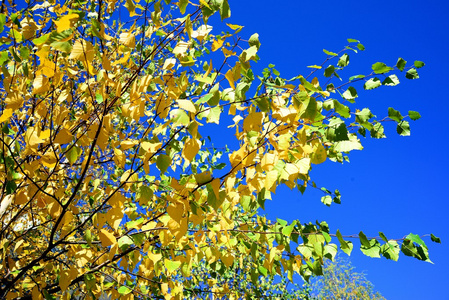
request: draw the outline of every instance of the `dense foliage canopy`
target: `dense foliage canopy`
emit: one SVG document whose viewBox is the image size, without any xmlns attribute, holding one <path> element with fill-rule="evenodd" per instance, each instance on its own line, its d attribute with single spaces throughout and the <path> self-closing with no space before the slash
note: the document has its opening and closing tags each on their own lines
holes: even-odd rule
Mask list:
<svg viewBox="0 0 449 300">
<path fill-rule="evenodd" d="M 411 234 L 399 239 L 389 239 L 381 232 L 378 237 L 368 238 L 363 234 L 343 236 L 339 231 L 330 231 L 327 222 L 306 223 L 269 220 L 260 214 L 280 184 L 300 192 L 317 187 L 309 174 L 312 166 L 327 161 L 344 162 L 349 152 L 362 149 L 359 137 L 384 138 L 384 122 L 394 122 L 399 135 L 410 135 L 409 120 L 419 119 L 419 113 L 411 111 L 404 115 L 391 107 L 378 119 L 367 107 L 356 107 L 357 89 L 390 88 L 400 83 L 400 78 L 416 79 L 423 62 L 408 63 L 400 57 L 394 66 L 376 62 L 368 73 L 343 80 L 340 71 L 348 66 L 351 56 L 365 48 L 358 40 L 349 39 L 347 47 L 336 53 L 326 50 L 323 64 L 310 66 L 310 73 L 285 80 L 271 64 L 259 76 L 251 70 L 261 46 L 257 33 L 246 39 L 239 36 L 241 25 L 219 24 L 225 31 L 216 33 L 208 19 L 215 13 L 225 20 L 231 13 L 227 0 L 171 1 L 102 0 L 32 1 L 17 6 L 3 2 L 0 15 L 1 132 L 0 143 L 0 298 L 15 299 L 68 299 L 74 295 L 94 299 L 105 295 L 114 299 L 208 297 L 240 298 L 253 292 L 239 274 L 256 285 L 264 278 L 284 273 L 291 281 L 295 272 L 307 279 L 313 274 L 320 276 L 325 258 L 333 259 L 339 248 L 349 254 L 354 247 L 349 238 L 360 238 L 362 252 L 369 256 L 397 260 L 400 252 L 429 262 L 427 246 L 418 235 Z M 323 204 L 340 203 L 341 193 L 323 188 Z M 236 140 L 226 142 L 229 147 L 219 148 L 220 132 L 233 131 Z"/>
</svg>

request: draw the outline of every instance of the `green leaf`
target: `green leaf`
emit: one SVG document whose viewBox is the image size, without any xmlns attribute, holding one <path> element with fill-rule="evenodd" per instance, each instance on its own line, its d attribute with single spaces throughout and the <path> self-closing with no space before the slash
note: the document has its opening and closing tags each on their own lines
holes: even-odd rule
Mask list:
<svg viewBox="0 0 449 300">
<path fill-rule="evenodd" d="M 410 134 L 410 129 L 409 122 L 404 120 L 397 125 L 397 133 L 401 135 L 402 136 L 409 136 Z"/>
<path fill-rule="evenodd" d="M 409 79 L 418 79 L 419 77 L 417 70 L 414 68 L 409 69 L 406 73 L 406 78 Z"/>
<path fill-rule="evenodd" d="M 352 76 L 348 79 L 351 81 L 353 81 L 355 79 L 360 79 L 366 77 L 365 75 L 354 75 L 356 76 Z"/>
<path fill-rule="evenodd" d="M 343 98 L 347 100 L 352 100 L 358 97 L 358 95 L 356 89 L 353 87 L 349 87 L 342 95 Z"/>
<path fill-rule="evenodd" d="M 442 244 L 441 243 L 441 239 L 432 234 L 431 235 L 431 241 L 438 243 Z"/>
<path fill-rule="evenodd" d="M 345 53 L 346 54 L 344 54 L 340 57 L 338 63 L 336 64 L 340 67 L 346 67 L 349 63 L 349 55 Z"/>
<path fill-rule="evenodd" d="M 370 257 L 374 257 L 379 258 L 380 256 L 381 249 L 380 244 L 376 239 L 371 239 L 368 246 L 364 245 L 361 246 L 361 251 L 366 255 Z"/>
<path fill-rule="evenodd" d="M 371 137 L 378 139 L 386 137 L 384 133 L 384 127 L 381 123 L 376 121 L 374 125 L 372 127 L 370 131 Z"/>
<path fill-rule="evenodd" d="M 370 243 L 367 238 L 365 234 L 361 231 L 359 234 L 360 241 L 362 245 L 363 246 L 367 248 L 368 248 L 370 247 Z"/>
<path fill-rule="evenodd" d="M 6 193 L 6 195 L 14 194 L 15 190 L 16 192 L 17 186 L 14 180 L 10 180 L 12 181 L 6 181 L 5 187 Z"/>
<path fill-rule="evenodd" d="M 381 86 L 381 81 L 376 77 L 374 77 L 365 82 L 364 87 L 365 90 L 371 90 L 376 88 L 380 86 Z"/>
<path fill-rule="evenodd" d="M 421 117 L 421 116 L 418 112 L 414 111 L 409 111 L 408 114 L 411 120 L 415 120 L 413 121 L 420 119 Z"/>
<path fill-rule="evenodd" d="M 256 33 L 252 35 L 251 36 L 248 41 L 249 45 L 252 46 L 256 46 L 257 49 L 259 49 L 261 44 L 260 43 L 259 38 L 259 34 Z"/>
<path fill-rule="evenodd" d="M 425 243 L 419 236 L 419 235 L 414 234 L 410 233 L 411 234 L 407 235 L 405 239 L 408 240 L 409 240 L 419 245 L 427 248 L 426 244 Z"/>
<path fill-rule="evenodd" d="M 400 248 L 397 242 L 393 240 L 389 241 L 387 241 L 387 243 L 381 246 L 380 251 L 383 256 L 388 259 L 392 260 L 397 261 L 399 257 Z"/>
<path fill-rule="evenodd" d="M 399 84 L 400 83 L 398 78 L 395 74 L 389 75 L 391 76 L 386 77 L 382 83 L 383 85 L 390 86 L 395 86 Z"/>
<path fill-rule="evenodd" d="M 190 122 L 190 119 L 186 112 L 182 109 L 175 109 L 170 112 L 170 116 L 173 122 L 173 126 L 188 126 Z"/>
<path fill-rule="evenodd" d="M 173 261 L 166 259 L 165 261 L 165 265 L 170 272 L 174 272 L 176 270 L 180 267 L 181 263 L 180 261 Z"/>
<path fill-rule="evenodd" d="M 103 96 L 101 94 L 97 93 L 95 94 L 97 103 L 101 104 L 104 100 L 103 101 Z"/>
<path fill-rule="evenodd" d="M 364 45 L 360 43 L 358 45 L 357 43 L 357 47 L 360 51 L 364 51 L 365 49 Z"/>
<path fill-rule="evenodd" d="M 126 295 L 132 292 L 132 289 L 126 286 L 121 286 L 118 290 L 119 294 L 124 295 Z"/>
<path fill-rule="evenodd" d="M 6 15 L 4 14 L 0 14 L 0 33 L 2 33 L 4 29 L 4 25 L 6 24 Z"/>
<path fill-rule="evenodd" d="M 126 236 L 122 236 L 118 241 L 117 240 L 119 248 L 123 251 L 124 251 L 130 247 L 134 243 L 132 239 L 128 236 L 124 235 Z"/>
<path fill-rule="evenodd" d="M 207 122 L 210 123 L 214 123 L 219 124 L 220 114 L 221 114 L 221 110 L 220 106 L 216 106 L 209 110 L 209 112 L 207 115 Z"/>
<path fill-rule="evenodd" d="M 348 43 L 359 43 L 359 40 L 353 39 L 348 38 L 348 40 L 347 38 Z"/>
<path fill-rule="evenodd" d="M 333 65 L 330 65 L 325 69 L 324 74 L 325 77 L 329 77 L 332 76 L 333 72 L 334 74 L 335 68 Z"/>
<path fill-rule="evenodd" d="M 338 152 L 348 152 L 354 150 L 362 150 L 363 148 L 359 141 L 352 139 L 354 140 L 340 141 L 335 143 L 334 150 Z"/>
<path fill-rule="evenodd" d="M 407 61 L 403 60 L 405 59 L 399 58 L 396 64 L 396 67 L 401 71 L 403 71 L 406 65 Z"/>
<path fill-rule="evenodd" d="M 171 165 L 172 160 L 171 159 L 168 155 L 161 154 L 163 155 L 159 155 L 156 161 L 156 167 L 160 170 L 161 174 L 165 173 L 170 165 Z"/>
<path fill-rule="evenodd" d="M 332 197 L 328 195 L 321 197 L 321 202 L 326 205 L 329 206 L 332 204 Z"/>
<path fill-rule="evenodd" d="M 362 111 L 356 112 L 356 121 L 361 124 L 366 122 L 374 116 L 368 108 L 364 108 Z"/>
<path fill-rule="evenodd" d="M 339 54 L 332 52 L 331 52 L 325 49 L 323 49 L 323 52 L 326 54 L 330 56 L 336 56 Z"/>
<path fill-rule="evenodd" d="M 9 56 L 7 51 L 5 50 L 1 52 L 0 53 L 0 65 L 2 65 L 7 61 L 9 60 Z"/>
<path fill-rule="evenodd" d="M 381 74 L 386 73 L 394 69 L 391 67 L 389 67 L 385 64 L 381 62 L 378 62 L 372 65 L 372 70 L 377 74 Z"/>
<path fill-rule="evenodd" d="M 230 17 L 231 15 L 231 11 L 227 0 L 222 0 L 222 2 L 219 8 L 219 10 L 222 22 L 225 19 Z"/>
<path fill-rule="evenodd" d="M 425 64 L 425 63 L 421 61 L 415 61 L 414 64 L 415 67 L 419 69 L 420 68 L 426 65 Z"/>
<path fill-rule="evenodd" d="M 389 107 L 388 110 L 388 117 L 397 122 L 400 122 L 403 118 L 400 112 L 396 110 L 391 107 Z"/>
<path fill-rule="evenodd" d="M 350 114 L 350 110 L 349 107 L 342 104 L 336 100 L 334 100 L 333 103 L 335 111 L 339 114 L 340 114 L 341 117 L 345 118 L 349 118 Z"/>
<path fill-rule="evenodd" d="M 75 146 L 74 146 L 66 153 L 66 157 L 69 162 L 71 165 L 75 163 L 80 155 L 82 151 L 81 149 Z"/>
<path fill-rule="evenodd" d="M 379 235 L 382 239 L 383 240 L 386 242 L 388 242 L 388 240 L 383 232 L 379 232 Z"/>
</svg>

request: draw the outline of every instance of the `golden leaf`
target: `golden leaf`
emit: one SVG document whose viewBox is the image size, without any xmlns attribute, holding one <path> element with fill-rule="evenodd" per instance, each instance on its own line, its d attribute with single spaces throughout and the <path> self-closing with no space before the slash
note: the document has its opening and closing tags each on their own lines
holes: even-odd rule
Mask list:
<svg viewBox="0 0 449 300">
<path fill-rule="evenodd" d="M 132 33 L 128 32 L 124 33 L 121 33 L 120 36 L 120 43 L 130 48 L 135 48 L 135 37 Z"/>
<path fill-rule="evenodd" d="M 117 241 L 114 235 L 105 229 L 101 229 L 99 233 L 99 237 L 102 245 L 105 247 L 111 246 L 117 244 Z"/>
<path fill-rule="evenodd" d="M 54 21 L 54 24 L 55 22 L 57 28 L 57 32 L 59 33 L 65 30 L 70 29 L 74 26 L 75 22 L 78 20 L 79 16 L 78 14 L 70 14 L 64 16 L 57 21 Z"/>
</svg>

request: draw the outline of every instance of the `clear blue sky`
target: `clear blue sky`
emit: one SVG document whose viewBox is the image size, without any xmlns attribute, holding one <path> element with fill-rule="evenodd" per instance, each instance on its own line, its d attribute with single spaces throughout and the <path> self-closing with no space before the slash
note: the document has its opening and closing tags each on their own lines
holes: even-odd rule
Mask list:
<svg viewBox="0 0 449 300">
<path fill-rule="evenodd" d="M 411 137 L 399 137 L 395 132 L 395 125 L 387 126 L 387 139 L 381 140 L 366 139 L 362 141 L 365 149 L 361 151 L 353 151 L 350 156 L 351 163 L 342 165 L 330 162 L 315 167 L 312 174 L 318 183 L 330 189 L 339 188 L 343 196 L 341 205 L 324 206 L 320 201 L 321 193 L 309 191 L 304 195 L 284 189 L 279 190 L 273 201 L 267 204 L 266 213 L 273 218 L 278 217 L 289 220 L 298 219 L 304 222 L 326 219 L 334 232 L 337 228 L 345 234 L 357 234 L 361 229 L 369 236 L 376 236 L 380 230 L 390 238 L 399 238 L 411 232 L 420 235 L 432 233 L 442 238 L 443 244 L 435 244 L 426 238 L 433 264 L 424 262 L 402 255 L 398 262 L 365 257 L 358 249 L 354 249 L 351 259 L 358 271 L 366 271 L 368 278 L 387 299 L 449 299 L 447 291 L 449 262 L 447 255 L 449 248 L 449 236 L 447 226 L 449 204 L 447 171 L 449 166 L 447 152 L 449 144 L 446 124 L 447 108 L 447 86 L 449 38 L 449 4 L 445 1 L 433 1 L 426 3 L 418 1 L 299 1 L 229 0 L 233 16 L 227 22 L 246 26 L 240 35 L 247 38 L 253 33 L 259 33 L 262 46 L 259 52 L 260 59 L 255 68 L 260 71 L 270 63 L 274 63 L 285 79 L 308 72 L 307 65 L 320 64 L 325 58 L 322 48 L 336 52 L 346 45 L 346 38 L 360 39 L 367 50 L 352 56 L 348 70 L 354 75 L 370 72 L 372 64 L 379 61 L 393 66 L 400 56 L 408 61 L 423 60 L 427 65 L 419 70 L 420 79 L 411 81 L 400 76 L 400 86 L 380 88 L 373 91 L 359 92 L 357 108 L 370 107 L 377 116 L 387 116 L 387 108 L 391 106 L 405 113 L 409 110 L 419 111 L 423 118 L 412 123 Z"/>
</svg>

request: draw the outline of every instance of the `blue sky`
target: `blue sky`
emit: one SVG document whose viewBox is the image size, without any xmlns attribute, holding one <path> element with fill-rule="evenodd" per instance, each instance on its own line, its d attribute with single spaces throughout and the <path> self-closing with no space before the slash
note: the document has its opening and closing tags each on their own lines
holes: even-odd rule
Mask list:
<svg viewBox="0 0 449 300">
<path fill-rule="evenodd" d="M 434 1 L 425 4 L 421 1 L 299 1 L 229 0 L 233 16 L 225 22 L 246 26 L 240 34 L 247 38 L 255 32 L 259 33 L 262 46 L 258 54 L 261 59 L 255 66 L 256 74 L 270 63 L 274 64 L 284 78 L 290 78 L 299 74 L 308 74 L 307 65 L 320 64 L 326 57 L 322 50 L 338 51 L 346 45 L 346 38 L 360 39 L 367 50 L 351 57 L 351 62 L 347 68 L 349 75 L 369 73 L 373 63 L 380 61 L 393 66 L 400 56 L 410 62 L 421 59 L 427 65 L 419 70 L 420 80 L 407 80 L 402 76 L 400 85 L 362 92 L 362 85 L 358 87 L 359 96 L 356 106 L 360 108 L 368 107 L 378 116 L 386 116 L 388 107 L 393 107 L 406 114 L 408 110 L 415 110 L 421 113 L 422 119 L 411 123 L 411 137 L 401 137 L 396 134 L 394 124 L 386 128 L 387 139 L 381 140 L 366 139 L 362 141 L 365 149 L 361 151 L 353 151 L 350 156 L 351 162 L 343 165 L 330 162 L 314 167 L 312 174 L 316 182 L 332 190 L 338 188 L 342 194 L 342 204 L 326 207 L 320 201 L 321 193 L 309 190 L 302 196 L 296 191 L 291 192 L 288 188 L 279 189 L 272 202 L 266 204 L 266 213 L 272 218 L 278 217 L 288 220 L 298 219 L 304 222 L 319 220 L 326 220 L 334 232 L 337 228 L 344 234 L 356 234 L 362 229 L 367 236 L 376 236 L 380 230 L 389 238 L 400 238 L 411 232 L 420 235 L 431 233 L 441 237 L 443 244 L 436 244 L 425 238 L 433 265 L 402 255 L 398 262 L 366 257 L 356 248 L 350 257 L 357 271 L 365 271 L 377 289 L 388 299 L 449 299 L 445 286 L 449 282 L 446 276 L 449 265 L 447 257 L 449 236 L 446 226 L 449 203 L 447 170 L 449 166 L 447 152 L 449 144 L 445 118 L 448 111 L 446 104 L 449 39 L 449 4 L 444 1 Z"/>
</svg>

